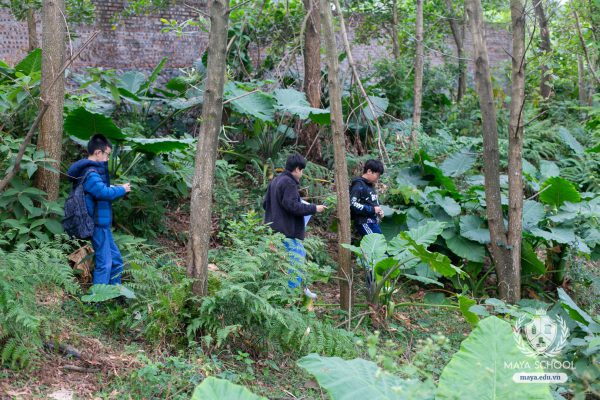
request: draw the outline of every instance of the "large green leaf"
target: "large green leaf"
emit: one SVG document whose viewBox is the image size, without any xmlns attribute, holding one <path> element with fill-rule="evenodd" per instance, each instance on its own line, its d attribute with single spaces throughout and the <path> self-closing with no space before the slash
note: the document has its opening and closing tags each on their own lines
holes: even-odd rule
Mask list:
<svg viewBox="0 0 600 400">
<path fill-rule="evenodd" d="M 364 256 L 368 263 L 375 263 L 382 259 L 382 258 L 386 258 L 387 243 L 385 237 L 381 234 L 377 234 L 375 233 L 364 236 L 360 243 L 360 247 Z"/>
<path fill-rule="evenodd" d="M 135 95 L 139 92 L 141 87 L 145 83 L 146 79 L 145 75 L 141 72 L 137 71 L 129 71 L 121 75 L 117 83 L 117 87 L 125 89 L 128 92 Z"/>
<path fill-rule="evenodd" d="M 79 108 L 72 110 L 65 119 L 64 128 L 67 133 L 80 139 L 87 140 L 96 134 L 102 134 L 110 139 L 117 140 L 124 140 L 126 137 L 110 118 L 98 113 L 94 113 L 89 111 L 83 107 L 79 107 Z"/>
<path fill-rule="evenodd" d="M 140 89 L 145 91 L 144 95 L 146 92 L 147 94 L 148 89 L 150 89 L 158 77 L 165 65 L 168 60 L 168 57 L 163 57 L 159 63 L 154 69 L 151 74 L 149 78 L 142 84 Z"/>
<path fill-rule="evenodd" d="M 444 175 L 443 171 L 439 168 L 431 161 L 425 160 L 423 163 L 424 173 L 424 177 L 428 176 L 432 177 L 432 183 L 443 187 L 453 194 L 458 193 L 455 185 L 451 178 Z"/>
<path fill-rule="evenodd" d="M 225 99 L 229 100 L 234 110 L 242 114 L 265 121 L 274 121 L 274 101 L 272 97 L 262 92 L 250 92 L 236 86 L 234 82 L 230 82 L 225 85 Z"/>
<path fill-rule="evenodd" d="M 326 124 L 330 122 L 329 110 L 322 109 L 311 107 L 306 98 L 305 94 L 294 89 L 278 89 L 273 92 L 276 102 L 275 109 L 281 112 L 287 112 L 298 117 L 303 120 L 310 119 L 317 123 Z"/>
<path fill-rule="evenodd" d="M 120 285 L 94 284 L 90 289 L 90 294 L 82 296 L 81 299 L 84 302 L 101 302 L 122 296 L 129 298 L 136 298 L 134 292 L 124 286 Z"/>
<path fill-rule="evenodd" d="M 521 249 L 521 257 L 522 269 L 525 274 L 540 275 L 544 274 L 546 271 L 546 267 L 544 263 L 540 261 L 531 244 L 527 241 L 523 241 Z"/>
<path fill-rule="evenodd" d="M 523 204 L 523 214 L 522 218 L 523 224 L 523 229 L 527 230 L 536 226 L 545 217 L 545 213 L 544 206 L 536 201 L 530 200 L 525 200 Z"/>
<path fill-rule="evenodd" d="M 458 256 L 465 259 L 476 262 L 483 262 L 485 255 L 485 247 L 482 245 L 458 235 L 453 236 L 453 237 L 446 239 L 446 243 L 449 249 Z"/>
<path fill-rule="evenodd" d="M 201 384 L 196 387 L 190 400 L 269 400 L 265 397 L 259 396 L 253 393 L 245 387 L 240 385 L 235 384 L 227 380 L 213 377 L 208 377 L 201 382 Z"/>
<path fill-rule="evenodd" d="M 558 243 L 565 244 L 571 244 L 577 241 L 573 228 L 550 228 L 550 231 L 544 230 L 538 228 L 534 228 L 530 231 L 532 235 L 543 238 L 548 241 L 554 241 Z"/>
<path fill-rule="evenodd" d="M 465 319 L 473 328 L 478 324 L 479 320 L 479 316 L 471 311 L 470 312 L 470 307 L 477 304 L 475 300 L 468 297 L 462 295 L 458 295 L 459 304 L 459 308 Z"/>
<path fill-rule="evenodd" d="M 172 151 L 180 149 L 186 149 L 191 141 L 191 139 L 160 138 L 147 139 L 143 138 L 129 138 L 128 141 L 134 143 L 133 147 L 137 150 L 146 153 L 156 155 L 156 154 L 172 152 Z"/>
<path fill-rule="evenodd" d="M 540 201 L 544 203 L 559 207 L 566 201 L 575 203 L 581 201 L 581 196 L 572 182 L 560 177 L 552 177 L 545 181 L 540 190 L 541 192 L 539 196 Z"/>
<path fill-rule="evenodd" d="M 569 147 L 577 154 L 582 154 L 584 151 L 584 147 L 577 140 L 566 128 L 560 126 L 559 130 L 559 134 L 564 143 Z"/>
<path fill-rule="evenodd" d="M 424 246 L 417 243 L 405 232 L 400 235 L 410 244 L 409 251 L 424 263 L 428 264 L 434 271 L 446 277 L 451 277 L 463 271 L 461 269 L 453 265 L 448 257 L 440 253 L 428 251 Z"/>
<path fill-rule="evenodd" d="M 439 193 L 435 193 L 433 197 L 434 202 L 438 205 L 443 208 L 443 209 L 449 216 L 454 217 L 460 215 L 461 211 L 461 207 L 453 198 L 449 197 L 442 197 Z"/>
<path fill-rule="evenodd" d="M 561 305 L 569 314 L 572 319 L 585 326 L 596 323 L 591 316 L 580 308 L 566 292 L 562 288 L 558 288 L 558 293 Z"/>
<path fill-rule="evenodd" d="M 297 364 L 315 377 L 320 385 L 327 391 L 333 400 L 353 400 L 357 399 L 380 400 L 418 400 L 433 399 L 435 388 L 430 381 L 422 382 L 418 380 L 406 380 L 382 370 L 373 362 L 362 359 L 345 360 L 338 357 L 322 357 L 316 354 L 310 354 L 298 360 Z"/>
<path fill-rule="evenodd" d="M 470 153 L 469 149 L 464 149 L 461 151 L 453 154 L 444 160 L 440 167 L 444 174 L 449 177 L 457 177 L 461 175 L 470 170 L 474 163 L 476 159 L 474 154 Z"/>
<path fill-rule="evenodd" d="M 549 178 L 555 177 L 560 175 L 560 170 L 556 163 L 551 161 L 544 160 L 540 160 L 540 172 L 542 176 L 543 179 L 545 180 Z"/>
<path fill-rule="evenodd" d="M 15 66 L 15 70 L 20 72 L 26 75 L 31 75 L 35 72 L 39 73 L 41 72 L 42 58 L 42 53 L 41 49 L 37 48 L 32 51 L 22 60 Z"/>
<path fill-rule="evenodd" d="M 533 400 L 552 399 L 548 383 L 525 384 L 519 385 L 513 381 L 513 374 L 518 373 L 540 373 L 544 372 L 540 367 L 536 368 L 536 358 L 525 356 L 516 345 L 511 324 L 492 315 L 480 321 L 467 339 L 463 341 L 459 350 L 444 369 L 440 377 L 436 399 L 492 399 Z M 511 367 L 519 364 L 518 368 Z"/>
<path fill-rule="evenodd" d="M 464 237 L 482 244 L 486 244 L 490 242 L 490 236 L 489 229 L 482 227 L 483 223 L 482 219 L 474 215 L 467 215 L 460 218 L 460 234 Z"/>
<path fill-rule="evenodd" d="M 600 143 L 598 143 L 598 144 L 590 148 L 586 149 L 586 152 L 591 153 L 599 153 L 600 151 Z"/>
<path fill-rule="evenodd" d="M 419 224 L 417 227 L 410 229 L 407 233 L 409 237 L 413 239 L 417 243 L 423 245 L 428 245 L 434 242 L 441 233 L 446 225 L 446 223 L 438 221 L 429 221 Z"/>
<path fill-rule="evenodd" d="M 373 120 L 378 118 L 384 115 L 389 105 L 389 100 L 386 98 L 374 96 L 368 96 L 370 101 L 373 108 L 374 114 L 371 110 L 368 104 L 365 105 L 362 110 L 365 116 L 369 120 Z"/>
</svg>

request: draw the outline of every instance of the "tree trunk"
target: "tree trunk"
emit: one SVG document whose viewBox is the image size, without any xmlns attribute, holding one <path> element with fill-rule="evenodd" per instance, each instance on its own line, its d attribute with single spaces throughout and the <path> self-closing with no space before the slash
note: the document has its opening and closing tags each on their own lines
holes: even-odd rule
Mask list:
<svg viewBox="0 0 600 400">
<path fill-rule="evenodd" d="M 587 90 L 586 80 L 585 75 L 585 69 L 583 61 L 583 57 L 579 54 L 577 55 L 578 65 L 578 89 L 579 93 L 578 97 L 581 105 L 588 105 Z"/>
<path fill-rule="evenodd" d="M 30 52 L 39 47 L 37 35 L 37 26 L 36 22 L 35 11 L 32 7 L 27 10 L 27 15 L 28 37 L 28 51 Z"/>
<path fill-rule="evenodd" d="M 522 0 L 511 0 L 512 38 L 512 72 L 511 95 L 509 127 L 509 144 L 508 165 L 509 187 L 509 212 L 508 243 L 511 255 L 511 269 L 506 272 L 506 298 L 511 304 L 520 301 L 522 228 L 523 206 L 523 185 L 522 162 L 523 134 L 523 111 L 525 99 L 525 23 L 526 17 Z"/>
<path fill-rule="evenodd" d="M 223 95 L 226 67 L 227 34 L 229 14 L 229 0 L 213 0 L 210 4 L 210 16 L 211 26 L 209 35 L 206 86 L 196 155 L 195 160 L 195 173 L 191 193 L 191 211 L 189 253 L 187 271 L 189 276 L 194 279 L 193 293 L 198 296 L 204 296 L 207 292 L 208 268 L 208 253 L 210 242 L 212 222 L 211 216 L 214 174 L 217 155 L 219 135 L 223 110 Z"/>
<path fill-rule="evenodd" d="M 590 58 L 588 49 L 584 39 L 579 20 L 578 13 L 573 9 L 573 13 L 575 20 L 576 26 L 580 43 L 584 52 L 585 59 L 587 63 L 589 70 L 597 84 L 600 85 L 600 77 L 596 74 L 595 67 L 593 63 Z"/>
<path fill-rule="evenodd" d="M 320 38 L 321 24 L 319 8 L 319 0 L 304 0 L 304 6 L 308 16 L 304 36 L 304 90 L 311 107 L 321 108 L 321 68 L 320 45 Z M 305 146 L 307 150 L 306 158 L 315 161 L 320 161 L 322 158 L 322 152 L 321 141 L 317 140 L 317 136 L 319 131 L 319 126 L 315 123 L 310 122 L 300 131 L 300 140 Z"/>
<path fill-rule="evenodd" d="M 391 37 L 392 41 L 393 55 L 395 60 L 400 60 L 400 48 L 398 40 L 398 22 L 399 24 L 398 11 L 397 0 L 392 0 L 392 16 Z"/>
<path fill-rule="evenodd" d="M 414 145 L 417 145 L 417 132 L 421 123 L 422 94 L 423 80 L 423 65 L 424 61 L 423 40 L 423 0 L 416 0 L 416 49 L 414 65 L 415 74 L 414 77 L 414 105 L 412 121 L 412 132 L 411 136 Z"/>
<path fill-rule="evenodd" d="M 457 49 L 458 65 L 458 70 L 459 74 L 456 101 L 460 103 L 466 91 L 466 63 L 464 57 L 464 24 L 462 29 L 459 28 L 458 20 L 453 8 L 451 0 L 445 0 L 445 3 L 450 27 L 455 43 Z"/>
<path fill-rule="evenodd" d="M 339 75 L 338 53 L 336 43 L 331 6 L 328 0 L 320 0 L 321 8 L 321 15 L 327 56 L 329 88 L 332 135 L 334 150 L 335 178 L 337 198 L 338 238 L 338 259 L 340 282 L 340 306 L 350 314 L 352 302 L 352 286 L 353 280 L 350 251 L 342 247 L 342 244 L 350 244 L 351 238 L 349 192 L 349 183 L 346 160 L 344 126 L 342 110 L 342 90 Z M 341 8 L 337 8 L 341 13 Z"/>
<path fill-rule="evenodd" d="M 543 55 L 543 62 L 541 66 L 540 91 L 542 97 L 545 99 L 549 98 L 552 89 L 550 83 L 551 78 L 548 73 L 549 69 L 547 63 L 551 52 L 550 31 L 549 33 L 548 23 L 543 6 L 542 0 L 534 0 L 535 13 L 537 17 L 540 30 L 540 49 Z"/>
<path fill-rule="evenodd" d="M 45 152 L 46 157 L 53 160 L 52 165 L 58 172 L 60 168 L 63 127 L 64 81 L 64 72 L 56 79 L 65 61 L 66 47 L 65 43 L 66 37 L 66 30 L 63 16 L 65 12 L 65 5 L 64 0 L 46 0 L 43 2 L 42 17 L 43 28 L 42 35 L 42 70 L 41 97 L 48 105 L 48 110 L 41 119 L 40 132 L 37 143 L 37 149 Z M 60 174 L 41 167 L 36 174 L 35 183 L 36 187 L 46 192 L 48 200 L 52 201 L 58 198 Z"/>
<path fill-rule="evenodd" d="M 466 9 L 472 33 L 475 68 L 475 80 L 478 93 L 481 112 L 484 148 L 483 153 L 485 185 L 486 208 L 491 241 L 489 247 L 494 261 L 497 274 L 500 297 L 506 299 L 508 294 L 507 275 L 511 268 L 510 262 L 511 260 L 507 245 L 507 236 L 504 228 L 501 201 L 497 119 L 493 96 L 488 56 L 484 34 L 483 13 L 480 0 L 468 0 Z"/>
</svg>

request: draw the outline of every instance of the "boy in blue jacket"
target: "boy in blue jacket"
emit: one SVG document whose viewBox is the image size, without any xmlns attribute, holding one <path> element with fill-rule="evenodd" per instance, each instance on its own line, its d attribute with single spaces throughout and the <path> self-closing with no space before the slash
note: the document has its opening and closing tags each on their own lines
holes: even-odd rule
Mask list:
<svg viewBox="0 0 600 400">
<path fill-rule="evenodd" d="M 67 174 L 72 182 L 83 185 L 87 210 L 94 220 L 95 226 L 92 238 L 92 246 L 95 252 L 95 267 L 93 275 L 93 284 L 120 284 L 123 267 L 122 257 L 114 241 L 111 230 L 112 218 L 112 202 L 122 197 L 131 190 L 130 183 L 118 186 L 111 186 L 108 173 L 108 161 L 112 150 L 112 146 L 109 140 L 101 134 L 96 134 L 89 140 L 87 148 L 88 152 L 88 157 L 74 163 L 68 170 Z"/>
</svg>

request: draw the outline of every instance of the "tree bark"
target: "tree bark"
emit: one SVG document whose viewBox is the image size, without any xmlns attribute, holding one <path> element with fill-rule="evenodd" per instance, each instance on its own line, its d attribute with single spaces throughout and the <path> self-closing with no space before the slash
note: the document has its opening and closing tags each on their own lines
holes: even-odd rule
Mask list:
<svg viewBox="0 0 600 400">
<path fill-rule="evenodd" d="M 398 11 L 397 0 L 392 0 L 392 16 L 391 37 L 392 41 L 393 55 L 395 60 L 400 60 L 400 48 L 398 40 L 398 26 L 399 22 Z"/>
<path fill-rule="evenodd" d="M 464 57 L 464 25 L 461 30 L 459 26 L 457 17 L 453 7 L 451 0 L 445 0 L 445 3 L 448 16 L 448 20 L 457 50 L 458 64 L 458 73 L 459 71 L 457 90 L 456 101 L 459 103 L 462 99 L 466 91 L 466 72 L 467 74 L 466 63 Z"/>
<path fill-rule="evenodd" d="M 336 10 L 339 10 L 340 26 L 342 40 L 346 51 L 347 60 L 352 72 L 355 81 L 372 115 L 376 115 L 375 108 L 370 98 L 367 94 L 362 83 L 352 55 L 352 51 L 348 37 L 342 10 L 339 0 L 332 0 Z M 377 141 L 379 153 L 382 160 L 382 162 L 385 156 L 389 161 L 381 133 L 381 128 L 378 117 L 374 121 L 377 131 Z"/>
<path fill-rule="evenodd" d="M 423 78 L 423 65 L 424 61 L 423 38 L 423 0 L 416 0 L 416 22 L 415 26 L 416 30 L 416 48 L 414 66 L 415 73 L 414 80 L 414 106 L 412 120 L 412 131 L 411 135 L 413 144 L 417 146 L 417 134 L 421 121 L 422 96 Z"/>
<path fill-rule="evenodd" d="M 577 55 L 578 65 L 578 92 L 579 90 L 578 98 L 581 105 L 588 105 L 587 88 L 585 73 L 585 69 L 582 56 L 579 54 Z"/>
<path fill-rule="evenodd" d="M 37 36 L 37 26 L 36 22 L 35 11 L 32 7 L 27 10 L 27 15 L 28 37 L 28 51 L 30 52 L 39 47 L 39 44 Z"/>
<path fill-rule="evenodd" d="M 510 269 L 505 273 L 506 290 L 504 298 L 511 303 L 515 303 L 520 300 L 522 228 L 523 206 L 523 185 L 522 162 L 523 136 L 524 130 L 523 113 L 525 98 L 525 26 L 526 16 L 522 0 L 511 0 L 512 40 L 512 73 L 509 133 L 508 173 L 509 181 L 509 212 L 508 243 L 511 255 L 511 262 Z M 501 287 L 501 293 L 505 290 Z"/>
<path fill-rule="evenodd" d="M 226 67 L 227 34 L 229 15 L 229 0 L 213 0 L 210 4 L 210 18 L 211 24 L 209 36 L 207 72 L 206 83 L 197 150 L 195 160 L 195 171 L 191 193 L 191 209 L 190 232 L 188 263 L 187 270 L 188 274 L 194 281 L 192 289 L 194 294 L 198 296 L 203 296 L 207 295 L 208 269 L 208 253 L 210 242 L 212 222 L 211 216 L 214 174 L 223 109 L 223 95 Z"/>
<path fill-rule="evenodd" d="M 63 17 L 65 13 L 65 5 L 64 0 L 44 0 L 42 12 L 43 29 L 42 34 L 42 68 L 41 97 L 48 105 L 48 110 L 41 119 L 40 132 L 37 143 L 37 149 L 43 151 L 47 158 L 54 160 L 51 165 L 58 171 L 60 168 L 63 127 L 63 109 L 65 88 L 64 83 L 64 71 L 57 79 L 56 77 L 65 62 L 66 48 L 66 29 Z M 58 198 L 60 174 L 41 167 L 37 172 L 34 184 L 37 188 L 46 192 L 48 200 L 52 201 Z"/>
<path fill-rule="evenodd" d="M 595 67 L 590 58 L 588 49 L 584 39 L 579 20 L 578 13 L 573 9 L 573 14 L 575 18 L 576 26 L 578 33 L 580 43 L 584 52 L 585 59 L 587 63 L 589 70 L 596 82 L 596 83 L 600 85 L 600 79 L 596 73 Z"/>
<path fill-rule="evenodd" d="M 319 9 L 319 0 L 303 0 L 307 16 L 306 27 L 304 33 L 304 90 L 311 107 L 321 108 L 321 67 L 320 44 L 321 19 Z M 300 142 L 304 144 L 307 150 L 306 158 L 314 161 L 318 161 L 322 160 L 322 150 L 321 141 L 317 140 L 317 136 L 319 131 L 319 126 L 315 123 L 310 122 L 300 131 Z"/>
<path fill-rule="evenodd" d="M 510 263 L 511 259 L 507 244 L 507 236 L 504 228 L 501 202 L 499 157 L 498 144 L 498 132 L 495 106 L 492 89 L 488 55 L 484 34 L 483 13 L 480 0 L 468 0 L 466 9 L 472 33 L 475 68 L 475 80 L 478 93 L 481 112 L 484 148 L 483 152 L 486 206 L 491 242 L 489 246 L 495 265 L 499 286 L 500 298 L 507 298 L 508 291 L 506 276 L 511 267 Z"/>
<path fill-rule="evenodd" d="M 540 91 L 541 96 L 545 99 L 550 98 L 552 87 L 551 89 L 550 82 L 551 78 L 548 73 L 549 69 L 547 64 L 547 60 L 551 53 L 551 49 L 550 34 L 547 20 L 543 6 L 542 0 L 534 0 L 535 13 L 537 17 L 540 30 L 540 49 L 543 55 L 543 59 L 544 61 L 541 66 Z"/>
<path fill-rule="evenodd" d="M 338 236 L 338 259 L 340 283 L 340 306 L 350 314 L 352 305 L 352 286 L 353 280 L 350 251 L 344 248 L 341 244 L 350 244 L 351 238 L 349 192 L 349 183 L 346 159 L 344 127 L 342 108 L 342 90 L 339 75 L 338 53 L 336 43 L 331 6 L 328 0 L 320 0 L 321 8 L 321 14 L 327 57 L 331 118 L 332 135 L 334 150 L 334 167 L 337 198 Z M 336 9 L 341 10 L 336 2 Z"/>
</svg>

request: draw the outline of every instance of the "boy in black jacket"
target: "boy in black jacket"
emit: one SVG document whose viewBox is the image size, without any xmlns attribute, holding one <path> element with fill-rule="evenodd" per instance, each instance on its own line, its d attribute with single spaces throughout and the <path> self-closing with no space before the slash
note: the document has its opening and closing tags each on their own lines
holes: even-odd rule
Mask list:
<svg viewBox="0 0 600 400">
<path fill-rule="evenodd" d="M 366 162 L 363 168 L 363 175 L 352 179 L 350 187 L 350 199 L 351 217 L 358 232 L 361 238 L 367 234 L 376 233 L 382 233 L 379 224 L 380 219 L 384 217 L 384 213 L 379 202 L 377 193 L 373 185 L 378 181 L 384 170 L 383 164 L 380 160 L 371 159 Z"/>
<path fill-rule="evenodd" d="M 273 230 L 287 236 L 283 244 L 290 254 L 291 264 L 299 267 L 297 273 L 302 273 L 301 266 L 305 261 L 306 252 L 302 244 L 305 234 L 305 217 L 325 210 L 325 206 L 306 203 L 301 201 L 299 190 L 299 183 L 306 165 L 306 161 L 300 154 L 295 154 L 288 157 L 285 170 L 280 174 L 269 184 L 263 203 L 265 211 L 265 221 Z M 288 281 L 289 288 L 294 288 L 302 285 L 302 277 L 298 275 L 294 281 Z M 303 292 L 306 296 L 314 299 L 317 296 L 305 287 Z"/>
</svg>

